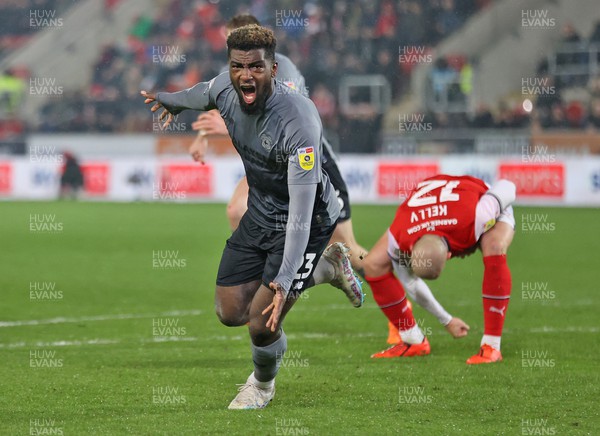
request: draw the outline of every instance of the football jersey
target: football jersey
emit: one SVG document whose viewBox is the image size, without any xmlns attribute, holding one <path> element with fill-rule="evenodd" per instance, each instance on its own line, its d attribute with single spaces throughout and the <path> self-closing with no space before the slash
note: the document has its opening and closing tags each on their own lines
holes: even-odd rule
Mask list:
<svg viewBox="0 0 600 436">
<path fill-rule="evenodd" d="M 480 198 L 489 190 L 482 180 L 469 176 L 436 175 L 419 183 L 416 189 L 411 192 L 406 201 L 398 207 L 395 218 L 390 228 L 390 232 L 398 244 L 401 252 L 411 253 L 414 245 L 419 238 L 427 234 L 433 234 L 445 238 L 453 256 L 469 253 L 477 243 L 475 232 L 475 226 L 476 208 Z"/>
<path fill-rule="evenodd" d="M 174 93 L 158 93 L 156 97 L 171 113 L 176 114 L 185 109 L 208 110 L 217 108 L 225 122 L 234 146 L 242 158 L 249 188 L 247 212 L 251 218 L 265 229 L 278 230 L 288 214 L 289 200 L 288 185 L 317 184 L 317 192 L 313 212 L 313 223 L 325 226 L 334 225 L 339 215 L 339 206 L 335 192 L 327 175 L 322 168 L 322 128 L 318 112 L 311 100 L 296 92 L 289 92 L 285 84 L 276 81 L 271 95 L 267 98 L 264 113 L 249 115 L 242 111 L 237 94 L 232 84 L 228 73 L 223 73 L 208 82 L 202 82 L 189 89 Z"/>
<path fill-rule="evenodd" d="M 275 54 L 275 60 L 278 64 L 276 80 L 281 82 L 288 88 L 281 88 L 283 92 L 289 93 L 298 92 L 308 98 L 309 94 L 308 89 L 305 84 L 305 79 L 294 63 L 286 56 L 277 52 Z M 330 160 L 337 161 L 337 157 L 335 154 L 331 145 L 327 139 L 323 136 L 322 141 L 323 154 L 322 155 L 323 163 L 326 163 Z M 230 71 L 227 64 L 221 71 L 221 73 Z"/>
</svg>

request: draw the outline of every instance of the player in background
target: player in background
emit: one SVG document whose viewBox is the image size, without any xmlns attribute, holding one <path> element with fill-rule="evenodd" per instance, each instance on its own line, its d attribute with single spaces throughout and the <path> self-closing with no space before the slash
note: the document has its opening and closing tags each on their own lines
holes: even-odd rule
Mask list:
<svg viewBox="0 0 600 436">
<path fill-rule="evenodd" d="M 362 261 L 367 252 L 365 248 L 358 244 L 353 231 L 348 190 L 336 162 L 336 157 L 327 140 L 323 137 L 323 167 L 334 187 L 341 207 L 341 211 L 336 228 L 330 242 L 341 242 L 345 244 L 351 254 L 350 259 L 353 269 L 361 275 L 364 275 Z M 200 114 L 191 127 L 199 132 L 189 149 L 190 153 L 195 161 L 204 163 L 205 156 L 208 143 L 207 135 L 227 135 L 228 131 L 223 120 L 217 111 L 213 110 Z M 290 87 L 308 97 L 308 92 L 305 85 L 305 79 L 295 65 L 289 58 L 279 53 L 275 53 L 275 60 L 278 65 L 277 79 Z M 245 176 L 238 183 L 227 206 L 227 215 L 232 232 L 237 228 L 242 217 L 247 209 L 248 185 Z M 258 19 L 251 15 L 236 15 L 226 25 L 228 34 L 235 29 L 250 24 L 260 25 Z M 356 306 L 359 302 L 350 295 L 349 297 L 352 304 Z"/>
<path fill-rule="evenodd" d="M 145 91 L 140 91 L 153 112 L 163 109 L 160 118 L 166 127 L 178 113 L 186 109 L 203 110 L 218 109 L 226 124 L 233 143 L 243 161 L 249 186 L 248 209 L 236 230 L 227 241 L 219 266 L 215 295 L 215 308 L 220 321 L 227 326 L 240 326 L 248 323 L 254 369 L 229 406 L 230 409 L 255 409 L 265 407 L 275 395 L 275 379 L 288 344 L 282 326 L 283 321 L 302 291 L 316 284 L 337 281 L 349 291 L 362 295 L 359 281 L 352 271 L 348 259 L 340 249 L 341 243 L 326 247 L 333 233 L 340 210 L 332 185 L 322 167 L 321 144 L 322 128 L 320 118 L 313 102 L 298 93 L 289 93 L 283 84 L 274 80 L 277 73 L 275 58 L 276 40 L 271 30 L 251 24 L 235 30 L 227 38 L 229 72 L 180 92 L 151 94 Z"/>
<path fill-rule="evenodd" d="M 365 258 L 365 277 L 373 292 L 373 297 L 390 322 L 400 331 L 401 343 L 371 356 L 375 358 L 404 357 L 430 354 L 429 342 L 415 321 L 411 310 L 407 305 L 405 289 L 416 302 L 436 317 L 454 337 L 464 337 L 470 328 L 462 320 L 452 317 L 436 300 L 424 280 L 439 278 L 448 258 L 465 257 L 480 248 L 483 256 L 484 272 L 482 291 L 484 315 L 484 332 L 478 353 L 467 360 L 468 364 L 490 363 L 502 360 L 500 349 L 502 332 L 511 290 L 511 276 L 506 257 L 507 251 L 513 239 L 515 223 L 511 205 L 515 198 L 516 186 L 508 180 L 500 180 L 490 188 L 481 180 L 468 176 L 439 175 L 424 180 L 398 208 L 393 223 Z M 394 270 L 399 280 L 393 275 Z"/>
</svg>

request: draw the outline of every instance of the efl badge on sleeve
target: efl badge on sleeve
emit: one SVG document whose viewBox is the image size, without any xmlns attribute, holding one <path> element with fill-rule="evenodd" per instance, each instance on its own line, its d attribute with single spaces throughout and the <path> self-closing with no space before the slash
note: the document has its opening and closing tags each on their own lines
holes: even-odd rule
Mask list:
<svg viewBox="0 0 600 436">
<path fill-rule="evenodd" d="M 296 86 L 294 82 L 290 80 L 284 80 L 283 83 L 289 87 L 294 90 L 297 90 Z"/>
<path fill-rule="evenodd" d="M 298 158 L 301 168 L 307 171 L 313 169 L 315 161 L 314 158 L 314 147 L 306 147 L 304 148 L 298 149 Z"/>
<path fill-rule="evenodd" d="M 491 229 L 496 224 L 496 220 L 493 218 L 491 219 L 485 223 L 484 228 L 483 234 L 484 233 Z"/>
</svg>

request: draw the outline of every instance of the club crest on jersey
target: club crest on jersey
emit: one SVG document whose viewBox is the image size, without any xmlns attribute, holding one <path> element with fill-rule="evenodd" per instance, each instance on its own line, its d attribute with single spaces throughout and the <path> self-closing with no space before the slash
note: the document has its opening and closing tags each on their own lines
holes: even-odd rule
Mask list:
<svg viewBox="0 0 600 436">
<path fill-rule="evenodd" d="M 312 169 L 314 166 L 314 147 L 307 147 L 298 149 L 298 158 L 301 168 L 307 171 Z"/>
<path fill-rule="evenodd" d="M 262 147 L 266 150 L 269 151 L 273 148 L 273 141 L 269 134 L 263 133 L 260 137 Z"/>
</svg>

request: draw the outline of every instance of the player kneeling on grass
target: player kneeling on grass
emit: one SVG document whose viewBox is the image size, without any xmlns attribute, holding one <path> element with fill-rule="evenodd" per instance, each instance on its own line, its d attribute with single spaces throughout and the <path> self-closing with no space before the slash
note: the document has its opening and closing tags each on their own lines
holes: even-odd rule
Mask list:
<svg viewBox="0 0 600 436">
<path fill-rule="evenodd" d="M 303 290 L 317 284 L 329 282 L 342 288 L 347 295 L 362 303 L 361 283 L 353 273 L 344 245 L 338 242 L 326 248 L 340 211 L 334 189 L 322 167 L 322 126 L 315 106 L 308 98 L 283 88 L 283 84 L 275 81 L 277 66 L 274 57 L 276 42 L 272 31 L 256 25 L 248 25 L 232 31 L 227 40 L 229 71 L 181 92 L 152 94 L 142 91 L 146 104 L 153 104 L 151 111 L 164 109 L 160 116 L 166 125 L 184 109 L 206 110 L 217 109 L 226 124 L 234 145 L 244 164 L 249 187 L 248 208 L 236 230 L 227 241 L 219 267 L 215 297 L 216 312 L 221 322 L 228 326 L 240 326 L 247 323 L 252 345 L 253 371 L 229 406 L 230 409 L 256 409 L 265 407 L 274 397 L 276 376 L 287 347 L 286 335 L 281 327 L 285 317 Z"/>
<path fill-rule="evenodd" d="M 468 359 L 467 364 L 491 363 L 502 360 L 500 349 L 501 336 L 511 290 L 511 275 L 507 264 L 506 253 L 513 238 L 515 223 L 511 205 L 515 198 L 515 184 L 502 179 L 489 188 L 482 180 L 468 176 L 437 175 L 423 181 L 398 208 L 393 224 L 364 259 L 366 279 L 370 286 L 375 300 L 388 319 L 399 330 L 401 342 L 384 351 L 374 354 L 373 358 L 406 357 L 430 354 L 429 342 L 415 321 L 404 290 L 420 305 L 436 317 L 455 338 L 466 336 L 469 328 L 461 319 L 452 317 L 436 300 L 423 279 L 438 279 L 448 258 L 468 256 L 480 248 L 483 256 L 484 272 L 482 292 L 484 313 L 484 332 L 479 353 Z M 400 281 L 393 275 L 394 270 Z"/>
</svg>

